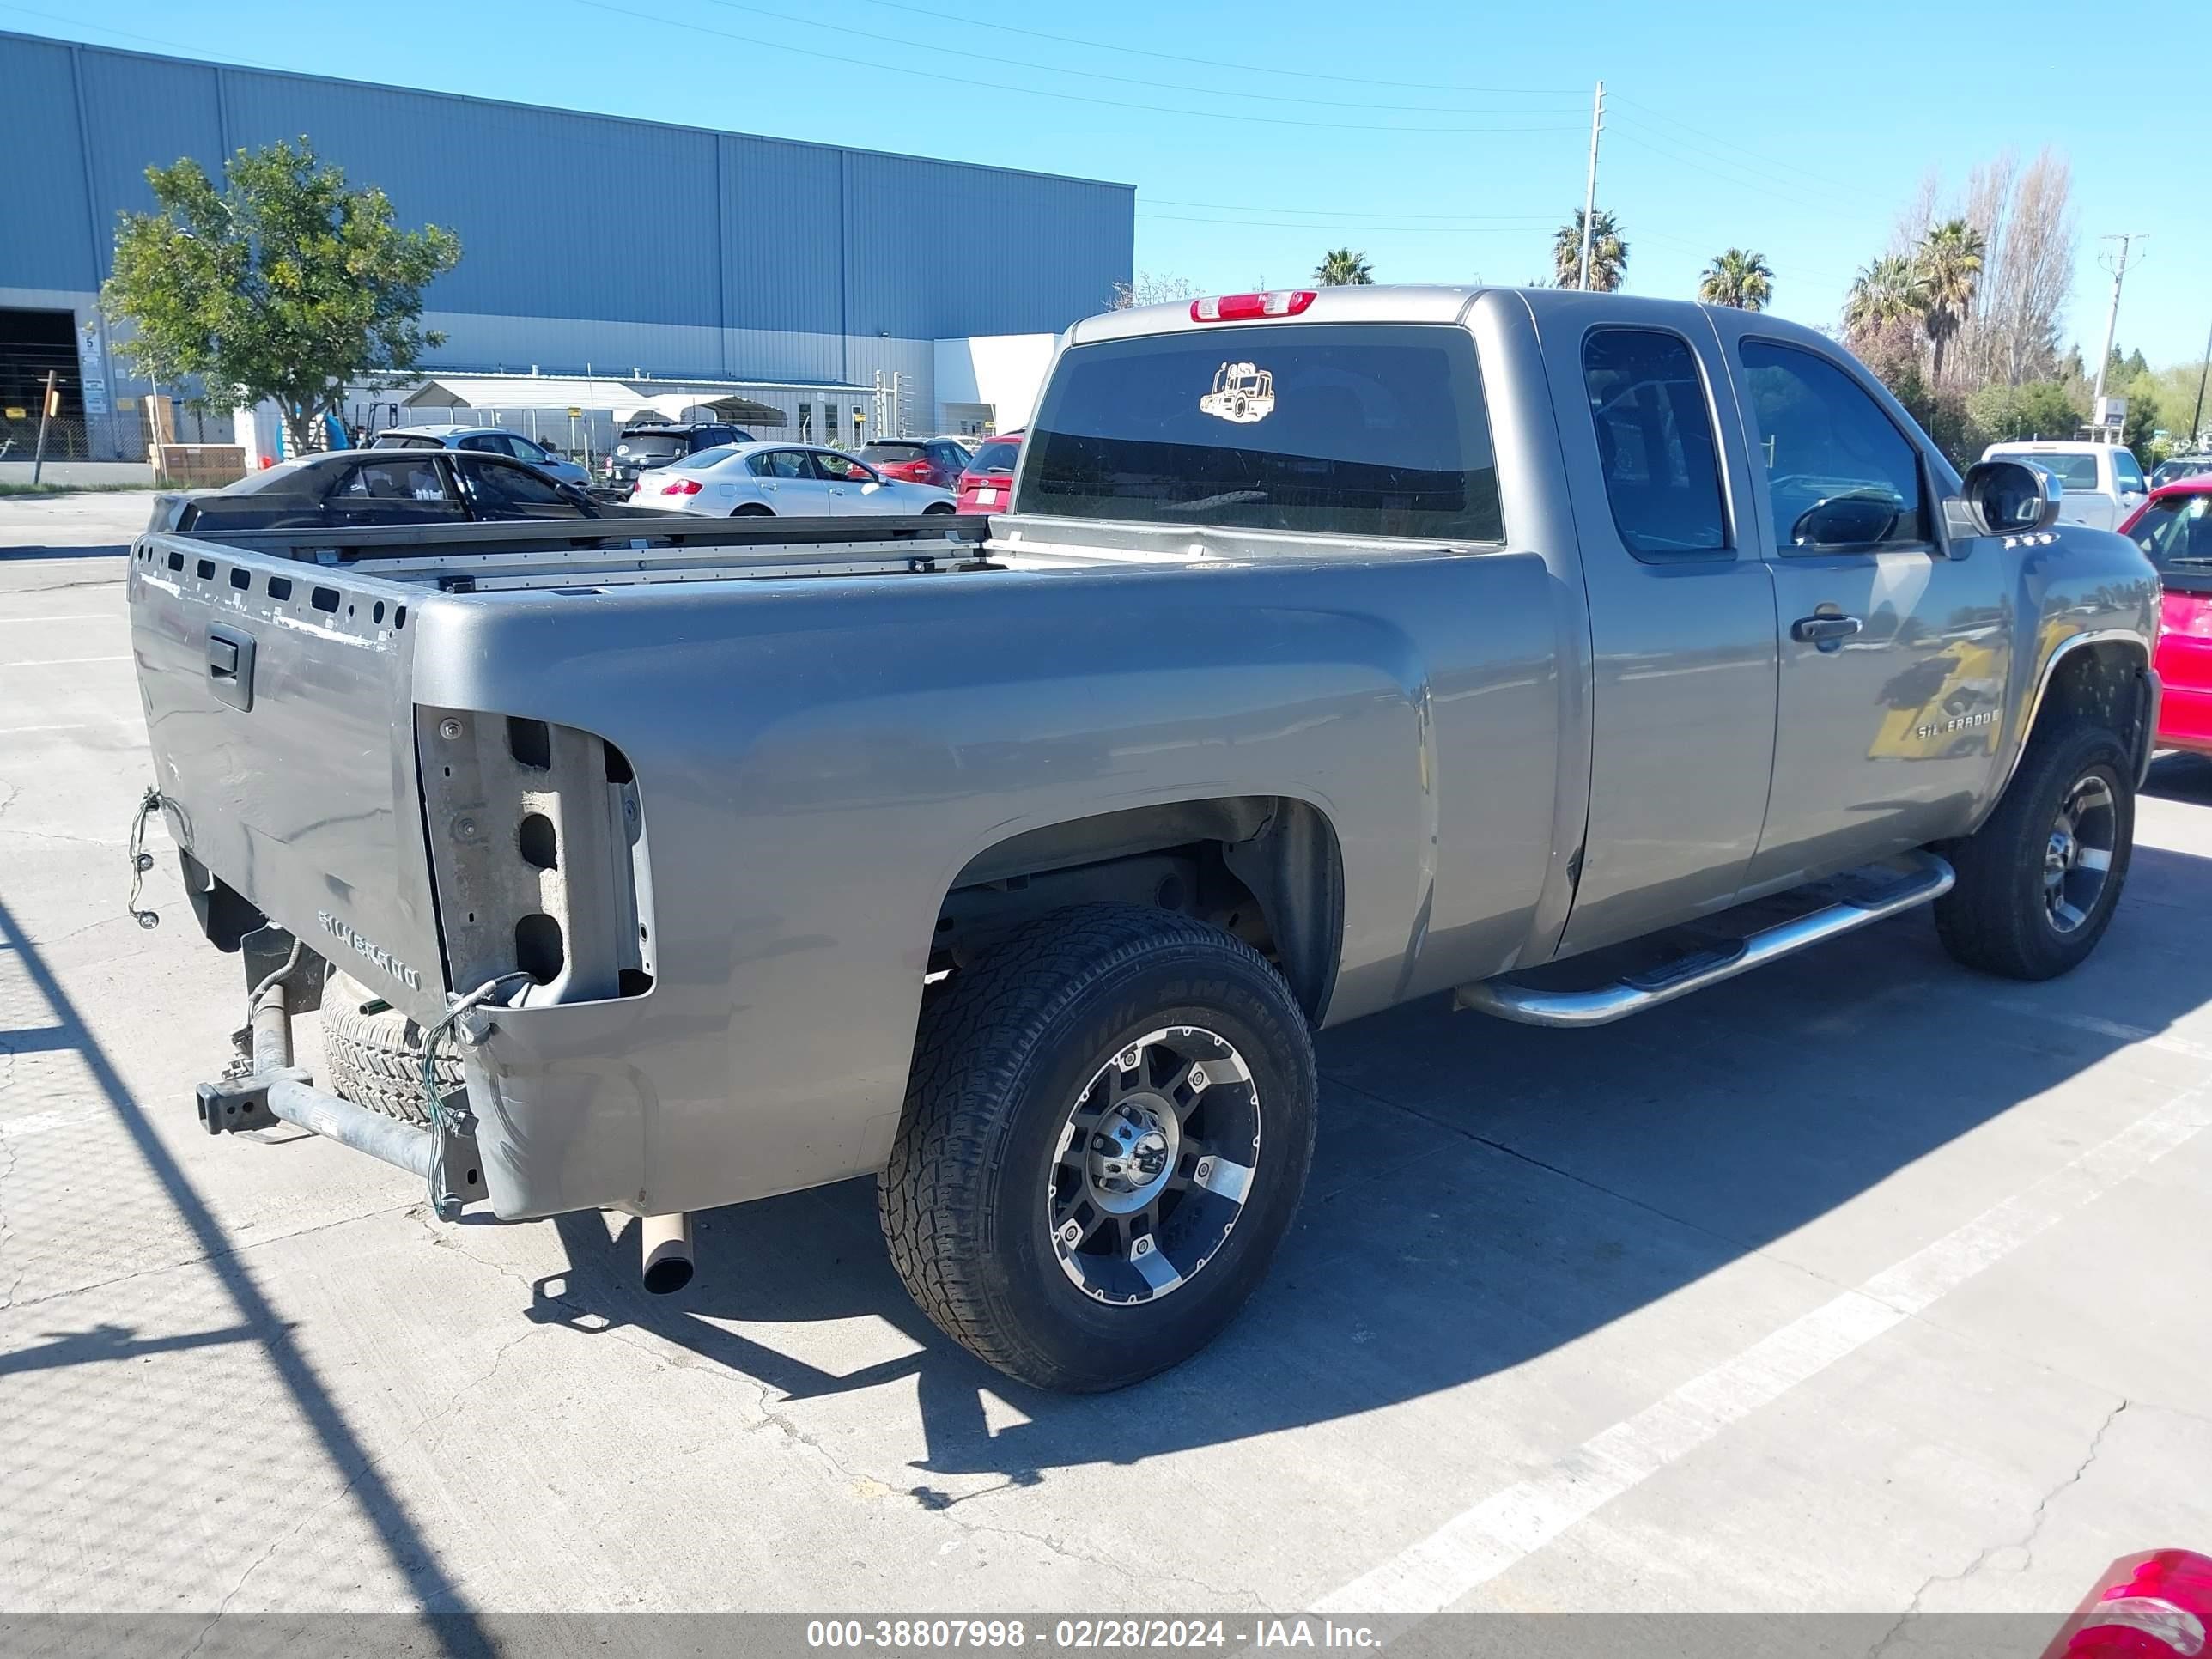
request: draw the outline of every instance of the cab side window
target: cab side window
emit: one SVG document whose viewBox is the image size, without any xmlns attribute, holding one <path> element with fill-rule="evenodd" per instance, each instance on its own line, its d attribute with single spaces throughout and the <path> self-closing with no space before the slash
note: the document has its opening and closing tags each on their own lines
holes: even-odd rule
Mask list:
<svg viewBox="0 0 2212 1659">
<path fill-rule="evenodd" d="M 583 516 L 580 508 L 550 479 L 512 461 L 465 454 L 457 464 L 478 517 L 495 519 L 573 518 Z"/>
<path fill-rule="evenodd" d="M 1584 380 L 1612 513 L 1624 546 L 1640 560 L 1718 555 L 1729 548 L 1717 445 L 1702 376 L 1688 343 L 1675 335 L 1655 330 L 1613 328 L 1592 331 L 1583 343 Z"/>
<path fill-rule="evenodd" d="M 1870 395 L 1839 368 L 1814 352 L 1747 337 L 1738 347 L 1749 397 L 1753 438 L 1765 466 L 1778 544 L 1784 554 L 1925 544 L 1929 534 L 1917 451 Z"/>
</svg>

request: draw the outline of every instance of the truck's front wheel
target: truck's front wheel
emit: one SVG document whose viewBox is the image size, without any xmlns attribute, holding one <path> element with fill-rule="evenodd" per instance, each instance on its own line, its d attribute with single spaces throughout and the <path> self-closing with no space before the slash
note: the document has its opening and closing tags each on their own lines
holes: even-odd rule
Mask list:
<svg viewBox="0 0 2212 1659">
<path fill-rule="evenodd" d="M 897 1271 L 919 1304 L 946 1334 L 1001 1371 L 1036 1386 L 1093 1392 L 1131 1383 L 1187 1358 L 1219 1334 L 1258 1284 L 1296 1208 L 1311 1158 L 1317 1085 L 1304 1016 L 1280 975 L 1250 947 L 1222 931 L 1176 915 L 1107 903 L 1073 909 L 1030 925 L 960 975 L 924 1017 L 900 1133 L 878 1186 L 882 1225 Z"/>
<path fill-rule="evenodd" d="M 2031 736 L 2029 749 L 1998 807 L 1978 831 L 1947 849 L 1957 872 L 1956 885 L 1934 907 L 1939 935 L 1948 952 L 1964 963 L 2008 977 L 2038 981 L 2068 971 L 2089 956 L 2109 924 L 2126 877 L 2131 851 L 2134 805 L 2133 771 L 2126 747 L 2116 733 L 2090 724 L 2078 724 Z"/>
</svg>

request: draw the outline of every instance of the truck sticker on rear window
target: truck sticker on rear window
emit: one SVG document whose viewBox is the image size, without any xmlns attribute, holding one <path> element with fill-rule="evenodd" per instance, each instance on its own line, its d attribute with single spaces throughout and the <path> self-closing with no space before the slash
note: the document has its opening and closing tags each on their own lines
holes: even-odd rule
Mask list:
<svg viewBox="0 0 2212 1659">
<path fill-rule="evenodd" d="M 1275 401 L 1273 374 L 1249 362 L 1224 362 L 1214 377 L 1211 392 L 1201 396 L 1198 404 L 1202 412 L 1237 423 L 1251 423 L 1263 420 L 1274 411 Z"/>
</svg>

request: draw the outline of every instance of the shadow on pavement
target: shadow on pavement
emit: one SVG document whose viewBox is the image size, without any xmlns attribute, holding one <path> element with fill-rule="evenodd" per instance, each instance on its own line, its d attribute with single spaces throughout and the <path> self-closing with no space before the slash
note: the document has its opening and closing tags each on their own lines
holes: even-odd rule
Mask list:
<svg viewBox="0 0 2212 1659">
<path fill-rule="evenodd" d="M 392 1569 L 426 1611 L 455 1615 L 436 1622 L 444 1650 L 457 1656 L 489 1656 L 493 1650 L 459 1590 L 441 1569 L 435 1552 L 368 1453 L 302 1351 L 291 1328 L 279 1318 L 223 1229 L 161 1139 L 101 1044 L 94 1038 L 59 981 L 4 902 L 0 901 L 0 942 L 11 949 L 54 1021 L 39 1030 L 57 1032 L 82 1059 L 92 1080 L 204 1256 L 201 1265 L 216 1279 L 239 1316 L 237 1327 L 178 1338 L 139 1342 L 130 1330 L 109 1327 L 55 1336 L 47 1345 L 8 1356 L 3 1370 L 30 1370 L 177 1348 L 247 1340 L 258 1344 L 325 1458 L 382 1543 Z"/>
<path fill-rule="evenodd" d="M 2168 1027 L 2212 1000 L 2212 957 L 2197 947 L 2212 862 L 2138 845 L 2128 896 L 2099 956 L 2065 981 L 2026 987 L 1971 974 L 1942 955 L 1926 915 L 1908 915 L 1625 1024 L 1581 1033 L 1540 1030 L 1457 1013 L 1434 998 L 1323 1035 L 1321 1139 L 1303 1211 L 1266 1284 L 1232 1330 L 1194 1360 L 1125 1395 L 1074 1398 L 1027 1390 L 981 1365 L 937 1332 L 904 1294 L 877 1236 L 872 1183 L 859 1181 L 699 1217 L 697 1279 L 675 1297 L 647 1297 L 638 1286 L 636 1224 L 611 1243 L 596 1215 L 561 1220 L 571 1269 L 539 1284 L 535 1320 L 646 1329 L 797 1401 L 915 1381 L 928 1452 L 917 1471 L 1036 1483 L 1052 1469 L 1102 1461 L 1125 1462 L 1371 1411 L 1512 1368 L 1616 1321 L 1804 1225 L 1942 1146 L 2103 1060 L 2138 1032 Z M 876 1315 L 919 1345 L 919 1352 L 838 1376 L 708 1320 L 772 1327 Z M 984 1420 L 983 1389 L 1010 1401 L 1030 1420 L 993 1432 Z M 908 1494 L 931 1508 L 955 1502 L 922 1480 Z M 2040 1011 L 2106 1022 L 2104 1035 Z"/>
<path fill-rule="evenodd" d="M 130 543 L 111 544 L 0 546 L 0 568 L 14 562 L 123 557 L 130 552 Z"/>
</svg>

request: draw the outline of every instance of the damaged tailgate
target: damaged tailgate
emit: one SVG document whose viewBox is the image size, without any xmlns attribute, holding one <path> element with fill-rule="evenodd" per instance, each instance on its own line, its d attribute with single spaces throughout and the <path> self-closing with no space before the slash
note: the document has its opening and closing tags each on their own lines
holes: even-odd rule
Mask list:
<svg viewBox="0 0 2212 1659">
<path fill-rule="evenodd" d="M 186 858 L 399 1006 L 434 1006 L 443 999 L 440 937 L 422 826 L 416 757 L 408 588 L 349 569 L 307 563 L 196 538 L 154 534 L 134 547 L 129 586 L 133 649 L 157 777 L 170 829 Z"/>
</svg>

